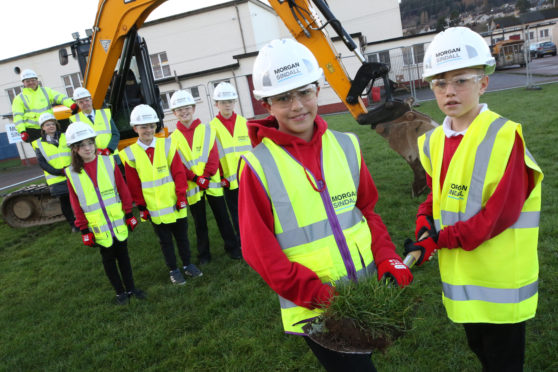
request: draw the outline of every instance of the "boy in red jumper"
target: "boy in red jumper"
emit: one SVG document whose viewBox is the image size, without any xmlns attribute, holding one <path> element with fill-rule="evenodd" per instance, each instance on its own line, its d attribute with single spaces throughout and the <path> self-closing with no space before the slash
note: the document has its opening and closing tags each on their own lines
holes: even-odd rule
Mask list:
<svg viewBox="0 0 558 372">
<path fill-rule="evenodd" d="M 116 302 L 120 305 L 127 304 L 130 296 L 134 296 L 139 299 L 145 299 L 146 295 L 143 291 L 135 287 L 127 246 L 128 229 L 132 232 L 137 225 L 137 220 L 132 214 L 132 198 L 120 171 L 113 158 L 108 156 L 97 156 L 97 150 L 95 144 L 96 132 L 87 124 L 77 121 L 69 126 L 66 132 L 66 143 L 72 148 L 72 164 L 65 169 L 71 205 L 75 215 L 75 225 L 82 233 L 82 240 L 84 245 L 93 247 L 99 246 L 105 272 L 116 293 Z"/>
<path fill-rule="evenodd" d="M 154 109 L 147 105 L 142 104 L 135 107 L 132 112 L 130 123 L 138 136 L 138 142 L 125 148 L 120 154 L 125 165 L 126 178 L 135 202 L 140 212 L 141 220 L 151 220 L 153 228 L 159 239 L 165 262 L 168 268 L 171 282 L 177 285 L 185 285 L 185 280 L 181 272 L 178 268 L 172 237 L 176 240 L 178 251 L 183 263 L 184 274 L 191 277 L 200 277 L 202 273 L 190 260 L 190 253 L 188 235 L 186 191 L 187 187 L 186 178 L 179 158 L 169 138 L 159 138 L 154 136 L 159 119 Z"/>
<path fill-rule="evenodd" d="M 427 174 L 427 182 L 432 191 L 419 207 L 416 224 L 416 243 L 406 243 L 406 253 L 416 250 L 420 251 L 419 265 L 428 260 L 439 249 L 439 265 L 443 288 L 443 300 L 449 319 L 464 326 L 469 346 L 479 359 L 484 371 L 519 371 L 523 370 L 525 341 L 525 321 L 535 316 L 538 294 L 538 271 L 537 244 L 540 207 L 542 172 L 526 148 L 520 125 L 501 117 L 478 102 L 488 85 L 488 75 L 494 71 L 495 62 L 485 41 L 481 36 L 467 28 L 458 27 L 448 29 L 437 35 L 427 49 L 424 60 L 424 79 L 430 82 L 440 109 L 447 115 L 442 125 L 419 138 L 420 160 Z"/>
<path fill-rule="evenodd" d="M 328 304 L 335 291 L 333 287 L 338 280 L 353 280 L 373 276 L 379 279 L 390 274 L 400 286 L 407 286 L 412 280 L 412 273 L 401 261 L 380 216 L 373 211 L 379 196 L 371 176 L 364 162 L 356 136 L 330 130 L 324 120 L 317 115 L 319 86 L 322 71 L 313 55 L 305 46 L 289 39 L 271 41 L 261 49 L 254 65 L 254 93 L 271 115 L 267 119 L 248 121 L 248 127 L 254 150 L 242 155 L 239 192 L 239 218 L 244 258 L 279 296 L 285 332 L 305 336 L 302 328 L 304 321 L 320 315 L 322 304 Z M 304 337 L 311 350 L 328 371 L 376 371 L 369 354 L 343 354 L 325 348 Z"/>
<path fill-rule="evenodd" d="M 194 119 L 195 105 L 194 97 L 187 91 L 181 90 L 174 93 L 171 98 L 170 106 L 178 120 L 176 129 L 171 136 L 173 144 L 177 148 L 186 171 L 188 182 L 188 203 L 194 219 L 196 230 L 198 250 L 199 265 L 211 262 L 210 246 L 205 204 L 206 198 L 212 210 L 220 232 L 225 244 L 224 248 L 231 259 L 238 259 L 242 257 L 234 231 L 228 214 L 221 184 L 221 177 L 219 171 L 219 157 L 215 137 L 215 131 L 209 124 L 202 124 L 199 119 Z"/>
</svg>

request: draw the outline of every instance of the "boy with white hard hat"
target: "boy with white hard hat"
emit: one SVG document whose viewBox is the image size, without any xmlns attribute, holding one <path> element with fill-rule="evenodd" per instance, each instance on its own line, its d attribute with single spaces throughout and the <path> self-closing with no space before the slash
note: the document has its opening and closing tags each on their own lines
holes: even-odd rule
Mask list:
<svg viewBox="0 0 558 372">
<path fill-rule="evenodd" d="M 177 248 L 182 261 L 184 274 L 191 277 L 201 276 L 202 272 L 190 261 L 190 252 L 188 236 L 187 211 L 187 202 L 186 198 L 187 186 L 186 177 L 180 159 L 170 138 L 160 138 L 154 136 L 159 118 L 155 110 L 148 105 L 140 104 L 132 110 L 130 124 L 138 135 L 138 139 L 136 143 L 127 147 L 120 152 L 120 156 L 124 164 L 126 177 L 131 193 L 138 208 L 143 221 L 150 220 L 159 240 L 164 258 L 169 271 L 171 283 L 178 285 L 183 285 L 187 282 L 178 267 L 172 237 L 176 240 Z"/>
<path fill-rule="evenodd" d="M 480 102 L 480 97 L 487 89 L 490 74 L 495 70 L 495 62 L 485 41 L 480 35 L 465 27 L 454 27 L 438 33 L 427 49 L 424 59 L 424 79 L 430 83 L 440 109 L 446 116 L 443 125 L 425 134 L 418 139 L 421 162 L 426 172 L 428 184 L 432 191 L 418 209 L 415 234 L 418 241 L 406 245 L 406 252 L 420 250 L 419 266 L 439 250 L 439 264 L 443 293 L 443 302 L 449 318 L 454 322 L 463 323 L 469 346 L 479 359 L 485 371 L 519 371 L 523 368 L 525 344 L 525 321 L 535 316 L 538 296 L 538 263 L 537 252 L 538 228 L 541 200 L 541 183 L 543 174 L 525 145 L 521 125 L 502 117 Z M 429 237 L 420 239 L 426 231 Z"/>
<path fill-rule="evenodd" d="M 213 99 L 219 112 L 209 124 L 216 130 L 216 142 L 219 154 L 220 164 L 219 169 L 221 176 L 221 183 L 229 212 L 231 216 L 233 224 L 237 234 L 237 239 L 240 245 L 238 221 L 238 185 L 237 172 L 240 156 L 244 153 L 252 149 L 246 124 L 246 119 L 234 111 L 235 104 L 238 97 L 236 90 L 229 82 L 221 82 L 216 87 L 213 94 Z"/>
<path fill-rule="evenodd" d="M 71 150 L 67 147 L 65 134 L 60 132 L 60 125 L 52 113 L 46 112 L 39 117 L 39 123 L 41 130 L 41 137 L 31 143 L 35 151 L 39 166 L 43 169 L 46 181 L 51 195 L 59 198 L 62 213 L 71 227 L 71 231 L 75 232 L 79 231 L 74 225 L 75 218 L 71 207 L 64 169 L 71 163 Z"/>
<path fill-rule="evenodd" d="M 117 149 L 120 138 L 120 134 L 112 118 L 111 110 L 107 108 L 95 110 L 93 107 L 92 97 L 90 93 L 86 88 L 79 87 L 74 90 L 73 98 L 80 108 L 80 112 L 70 117 L 70 122 L 80 121 L 91 125 L 97 134 L 96 139 L 96 144 L 99 154 L 104 155 L 114 154 Z"/>
<path fill-rule="evenodd" d="M 402 288 L 412 281 L 412 273 L 401 261 L 380 216 L 373 211 L 379 195 L 362 156 L 357 136 L 328 129 L 326 121 L 317 115 L 319 86 L 322 71 L 313 55 L 304 45 L 289 39 L 271 41 L 260 50 L 253 67 L 254 93 L 271 115 L 265 119 L 248 121 L 249 135 L 255 148 L 241 157 L 239 195 L 239 218 L 244 258 L 279 296 L 284 329 L 286 333 L 304 335 L 303 326 L 305 321 L 320 315 L 323 306 L 327 306 L 335 294 L 334 283 L 344 279 L 357 281 L 366 277 L 381 279 L 386 275 L 391 276 Z M 376 371 L 369 354 L 345 354 L 327 349 L 304 337 L 311 350 L 328 371 Z"/>
<path fill-rule="evenodd" d="M 105 272 L 116 293 L 116 302 L 120 305 L 126 305 L 132 296 L 142 300 L 146 298 L 146 294 L 135 286 L 127 245 L 128 230 L 133 231 L 139 222 L 132 214 L 132 199 L 123 177 L 113 157 L 97 155 L 95 140 L 96 133 L 88 124 L 77 121 L 69 125 L 66 131 L 66 141 L 72 152 L 71 165 L 65 169 L 72 208 L 76 216 L 75 225 L 82 233 L 82 241 L 84 245 L 93 247 L 98 246 L 100 251 Z"/>
<path fill-rule="evenodd" d="M 204 264 L 211 262 L 209 234 L 207 224 L 205 201 L 207 200 L 213 212 L 218 228 L 223 239 L 225 252 L 233 259 L 241 259 L 242 257 L 236 236 L 228 214 L 219 171 L 219 156 L 216 144 L 216 131 L 208 124 L 204 124 L 198 119 L 194 119 L 195 107 L 195 101 L 190 92 L 185 90 L 180 90 L 171 95 L 170 106 L 178 120 L 176 130 L 172 133 L 171 138 L 179 153 L 185 169 L 188 181 L 188 203 L 194 219 L 196 231 L 199 263 Z"/>
<path fill-rule="evenodd" d="M 12 103 L 12 107 L 13 121 L 18 132 L 24 142 L 31 142 L 40 137 L 40 127 L 38 121 L 41 114 L 46 113 L 53 113 L 53 104 L 63 105 L 71 109 L 74 114 L 78 109 L 78 105 L 64 94 L 56 91 L 48 87 L 40 86 L 37 73 L 29 68 L 22 71 L 20 76 L 23 87 L 20 94 L 15 97 Z"/>
</svg>

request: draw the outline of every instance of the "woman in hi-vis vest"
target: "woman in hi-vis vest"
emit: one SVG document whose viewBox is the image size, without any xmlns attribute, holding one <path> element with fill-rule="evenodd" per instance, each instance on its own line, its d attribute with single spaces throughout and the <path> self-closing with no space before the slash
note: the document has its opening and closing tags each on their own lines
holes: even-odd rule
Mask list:
<svg viewBox="0 0 558 372">
<path fill-rule="evenodd" d="M 96 132 L 87 124 L 78 121 L 70 124 L 66 132 L 66 140 L 72 151 L 72 161 L 70 166 L 65 169 L 71 204 L 76 217 L 75 226 L 81 230 L 83 244 L 92 247 L 99 247 L 105 272 L 116 293 L 116 303 L 120 305 L 127 305 L 131 296 L 141 299 L 145 299 L 146 295 L 142 290 L 135 287 L 127 245 L 128 230 L 132 231 L 139 223 L 132 213 L 132 198 L 122 175 L 112 156 L 97 155 L 95 140 Z"/>
<path fill-rule="evenodd" d="M 317 115 L 319 86 L 322 70 L 308 48 L 290 39 L 270 41 L 260 51 L 253 68 L 254 93 L 271 115 L 267 118 L 248 122 L 249 132 L 254 149 L 241 157 L 239 195 L 239 221 L 244 257 L 278 295 L 285 333 L 305 336 L 302 321 L 319 316 L 322 311 L 321 305 L 328 305 L 335 292 L 334 284 L 340 280 L 357 280 L 368 277 L 380 278 L 390 274 L 401 287 L 406 286 L 413 280 L 410 270 L 401 262 L 382 219 L 373 211 L 379 195 L 363 159 L 356 135 L 329 130 L 325 120 Z M 327 349 L 304 337 L 306 342 L 321 364 L 329 371 L 376 371 L 369 354 L 345 354 Z"/>
</svg>

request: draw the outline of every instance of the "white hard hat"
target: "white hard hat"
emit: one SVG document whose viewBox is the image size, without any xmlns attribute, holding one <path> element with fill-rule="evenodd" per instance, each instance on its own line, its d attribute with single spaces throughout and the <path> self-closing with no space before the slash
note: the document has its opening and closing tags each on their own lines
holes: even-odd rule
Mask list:
<svg viewBox="0 0 558 372">
<path fill-rule="evenodd" d="M 172 94 L 170 101 L 170 108 L 173 110 L 181 107 L 195 105 L 195 101 L 192 95 L 189 91 L 183 90 L 178 90 Z"/>
<path fill-rule="evenodd" d="M 48 121 L 52 120 L 56 121 L 56 120 L 55 116 L 51 113 L 50 112 L 46 112 L 42 114 L 41 114 L 39 118 L 39 125 L 42 126 L 42 124 Z"/>
<path fill-rule="evenodd" d="M 253 77 L 254 87 L 253 94 L 258 99 L 269 97 L 295 89 L 317 81 L 321 78 L 323 71 L 319 66 L 317 60 L 307 47 L 291 39 L 276 39 L 268 43 L 261 48 L 253 66 Z"/>
<path fill-rule="evenodd" d="M 20 77 L 22 82 L 27 79 L 35 78 L 39 78 L 38 77 L 34 70 L 28 69 L 26 69 L 21 72 Z"/>
<path fill-rule="evenodd" d="M 72 145 L 79 142 L 89 138 L 96 138 L 96 133 L 90 125 L 81 121 L 77 121 L 69 125 L 65 133 L 67 145 Z"/>
<path fill-rule="evenodd" d="M 423 63 L 423 79 L 429 81 L 436 75 L 450 71 L 478 66 L 483 66 L 485 74 L 490 74 L 494 72 L 496 63 L 485 40 L 477 33 L 465 27 L 453 27 L 439 33 L 434 38 L 426 50 Z"/>
<path fill-rule="evenodd" d="M 221 82 L 216 86 L 214 91 L 213 94 L 213 98 L 215 101 L 232 100 L 236 100 L 238 97 L 237 93 L 234 87 L 229 83 L 225 82 Z"/>
<path fill-rule="evenodd" d="M 144 104 L 137 105 L 132 111 L 130 118 L 130 125 L 134 126 L 137 125 L 141 125 L 157 123 L 159 122 L 159 118 L 156 112 L 153 108 L 148 105 Z"/>
<path fill-rule="evenodd" d="M 81 87 L 79 87 L 75 89 L 73 95 L 73 100 L 76 101 L 83 98 L 91 97 L 91 95 L 89 91 L 85 88 Z"/>
</svg>

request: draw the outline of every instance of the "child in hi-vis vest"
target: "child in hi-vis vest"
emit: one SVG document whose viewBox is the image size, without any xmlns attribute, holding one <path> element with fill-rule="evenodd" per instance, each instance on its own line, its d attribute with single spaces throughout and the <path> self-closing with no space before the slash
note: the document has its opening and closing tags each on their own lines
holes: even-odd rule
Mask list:
<svg viewBox="0 0 558 372">
<path fill-rule="evenodd" d="M 72 151 L 72 158 L 71 165 L 65 169 L 72 208 L 76 216 L 75 225 L 81 231 L 83 244 L 87 246 L 99 246 L 105 272 L 116 293 L 116 300 L 118 304 L 126 304 L 131 296 L 141 299 L 145 299 L 146 295 L 143 291 L 135 287 L 127 245 L 128 230 L 133 231 L 139 221 L 132 215 L 132 198 L 120 171 L 112 156 L 97 156 L 97 151 L 95 143 L 95 132 L 89 125 L 78 121 L 70 125 L 66 132 L 66 142 Z"/>
</svg>

